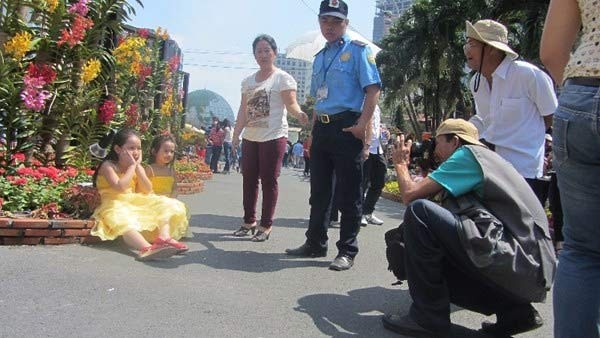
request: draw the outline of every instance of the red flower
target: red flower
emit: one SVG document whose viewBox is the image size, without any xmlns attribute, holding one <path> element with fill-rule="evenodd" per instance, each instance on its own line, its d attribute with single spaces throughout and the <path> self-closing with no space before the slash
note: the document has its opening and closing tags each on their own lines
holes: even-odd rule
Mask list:
<svg viewBox="0 0 600 338">
<path fill-rule="evenodd" d="M 143 65 L 145 64 L 141 65 L 138 76 L 138 83 L 137 81 L 138 87 L 143 87 L 143 86 L 145 82 L 146 78 L 152 74 L 152 66 L 150 65 Z"/>
<path fill-rule="evenodd" d="M 179 67 L 180 61 L 180 56 L 176 55 L 172 56 L 174 57 L 171 57 L 169 61 L 168 61 L 170 69 L 173 72 L 177 71 Z"/>
<path fill-rule="evenodd" d="M 94 174 L 95 170 L 91 169 L 85 169 L 85 173 L 90 176 L 92 176 Z"/>
<path fill-rule="evenodd" d="M 108 125 L 112 120 L 117 110 L 117 106 L 115 102 L 112 100 L 107 100 L 100 106 L 99 111 L 98 117 L 100 121 L 106 125 Z"/>
<path fill-rule="evenodd" d="M 72 48 L 76 45 L 80 44 L 85 36 L 87 30 L 93 27 L 94 24 L 92 20 L 87 18 L 80 15 L 76 15 L 73 23 L 70 30 L 66 28 L 61 31 L 61 37 L 57 43 L 58 46 L 62 46 L 64 44 L 68 44 Z"/>
<path fill-rule="evenodd" d="M 11 182 L 14 184 L 19 186 L 23 186 L 23 185 L 27 184 L 28 180 L 25 178 L 20 177 L 18 178 L 13 178 L 15 179 Z"/>
<path fill-rule="evenodd" d="M 20 175 L 23 176 L 31 176 L 34 174 L 34 170 L 32 168 L 26 167 L 19 167 L 16 172 Z"/>
<path fill-rule="evenodd" d="M 149 29 L 138 29 L 137 33 L 138 33 L 139 36 L 145 39 L 147 39 L 148 38 L 150 33 Z"/>
<path fill-rule="evenodd" d="M 66 170 L 66 174 L 67 176 L 72 178 L 77 176 L 78 174 L 78 170 L 75 168 L 71 167 L 67 167 Z"/>
<path fill-rule="evenodd" d="M 25 161 L 25 154 L 21 153 L 15 153 L 17 154 L 13 154 L 13 161 L 18 162 L 16 163 L 21 163 Z"/>
<path fill-rule="evenodd" d="M 137 125 L 138 120 L 139 116 L 138 109 L 138 105 L 134 103 L 132 103 L 126 112 L 127 119 L 125 124 L 129 127 L 133 127 L 133 126 Z"/>
</svg>

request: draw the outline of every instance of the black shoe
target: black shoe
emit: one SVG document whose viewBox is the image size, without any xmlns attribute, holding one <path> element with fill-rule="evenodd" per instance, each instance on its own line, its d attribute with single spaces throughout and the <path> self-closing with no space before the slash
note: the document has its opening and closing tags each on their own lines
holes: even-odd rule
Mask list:
<svg viewBox="0 0 600 338">
<path fill-rule="evenodd" d="M 306 257 L 313 257 L 311 258 L 320 257 L 325 257 L 327 254 L 327 249 L 316 249 L 311 247 L 307 244 L 306 243 L 301 246 L 297 248 L 293 249 L 287 249 L 285 250 L 286 254 L 291 256 Z"/>
<path fill-rule="evenodd" d="M 506 337 L 536 329 L 543 325 L 543 320 L 538 312 L 533 307 L 530 303 L 526 306 L 520 307 L 516 309 L 512 309 L 502 314 L 497 314 L 498 319 L 496 323 L 487 322 L 483 322 L 481 330 L 486 333 L 495 337 Z"/>
<path fill-rule="evenodd" d="M 417 337 L 428 338 L 439 337 L 434 332 L 427 329 L 421 326 L 412 319 L 410 315 L 406 315 L 402 316 L 393 314 L 387 314 L 382 317 L 382 321 L 384 328 L 402 335 L 413 337 Z"/>
<path fill-rule="evenodd" d="M 345 255 L 338 255 L 332 262 L 329 267 L 330 270 L 341 271 L 347 270 L 351 268 L 353 265 L 353 258 L 350 257 Z"/>
</svg>

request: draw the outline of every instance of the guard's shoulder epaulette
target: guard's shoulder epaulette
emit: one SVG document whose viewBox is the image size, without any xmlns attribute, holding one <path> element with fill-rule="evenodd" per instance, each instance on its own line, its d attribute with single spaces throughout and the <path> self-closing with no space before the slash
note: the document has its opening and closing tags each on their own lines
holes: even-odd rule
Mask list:
<svg viewBox="0 0 600 338">
<path fill-rule="evenodd" d="M 359 40 L 352 40 L 351 43 L 357 45 L 361 47 L 363 47 L 367 46 L 367 43 L 364 42 Z"/>
</svg>

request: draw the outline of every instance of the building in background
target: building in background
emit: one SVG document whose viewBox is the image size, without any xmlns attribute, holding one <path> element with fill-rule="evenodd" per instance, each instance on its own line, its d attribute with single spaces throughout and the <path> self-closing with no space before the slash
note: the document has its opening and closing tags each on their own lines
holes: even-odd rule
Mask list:
<svg viewBox="0 0 600 338">
<path fill-rule="evenodd" d="M 304 104 L 307 98 L 310 94 L 310 89 L 312 69 L 312 63 L 303 60 L 287 58 L 285 54 L 278 54 L 278 55 L 275 61 L 275 65 L 288 73 L 296 80 L 298 89 L 297 90 L 297 100 L 299 104 Z"/>
<path fill-rule="evenodd" d="M 389 34 L 389 30 L 400 16 L 413 5 L 413 0 L 376 0 L 376 10 L 373 29 L 373 42 L 378 43 L 386 36 Z"/>
</svg>

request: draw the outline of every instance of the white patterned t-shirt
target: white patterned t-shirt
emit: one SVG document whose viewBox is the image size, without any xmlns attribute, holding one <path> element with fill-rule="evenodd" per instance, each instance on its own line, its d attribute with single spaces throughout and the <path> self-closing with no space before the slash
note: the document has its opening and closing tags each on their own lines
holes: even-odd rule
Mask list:
<svg viewBox="0 0 600 338">
<path fill-rule="evenodd" d="M 245 96 L 247 101 L 247 123 L 243 134 L 243 138 L 251 141 L 262 142 L 288 136 L 288 131 L 287 112 L 280 92 L 288 90 L 297 90 L 297 84 L 293 77 L 286 72 L 277 68 L 271 76 L 265 80 L 260 82 L 256 82 L 256 72 L 242 81 L 242 92 Z"/>
</svg>

